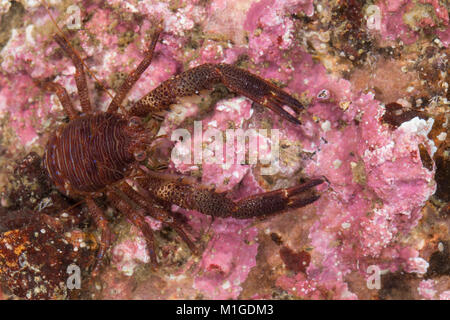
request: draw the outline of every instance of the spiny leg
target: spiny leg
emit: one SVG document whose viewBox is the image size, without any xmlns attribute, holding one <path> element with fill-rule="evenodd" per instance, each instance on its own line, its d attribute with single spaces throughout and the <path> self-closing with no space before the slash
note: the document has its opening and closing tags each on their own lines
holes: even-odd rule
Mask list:
<svg viewBox="0 0 450 320">
<path fill-rule="evenodd" d="M 138 116 L 145 116 L 150 113 L 158 112 L 166 109 L 172 104 L 176 103 L 178 97 L 188 96 L 196 94 L 201 90 L 206 89 L 211 89 L 214 84 L 221 82 L 231 90 L 243 95 L 260 104 L 270 109 L 291 122 L 297 124 L 302 124 L 299 120 L 286 111 L 283 106 L 289 106 L 297 115 L 303 109 L 303 105 L 298 101 L 283 90 L 260 77 L 253 74 L 243 69 L 227 64 L 204 64 L 188 70 L 162 83 L 156 88 L 137 102 L 131 109 L 131 114 Z"/>
<path fill-rule="evenodd" d="M 64 38 L 58 35 L 55 35 L 54 38 L 57 43 L 58 43 L 65 53 L 69 56 L 73 63 L 76 69 L 75 78 L 76 83 L 80 99 L 80 103 L 82 108 L 83 113 L 90 114 L 92 110 L 90 102 L 89 95 L 84 68 L 83 64 L 81 60 Z"/>
<path fill-rule="evenodd" d="M 35 84 L 44 90 L 51 92 L 56 94 L 70 120 L 76 119 L 79 115 L 78 111 L 74 107 L 67 92 L 65 88 L 58 83 L 48 81 L 44 81 L 34 80 Z"/>
<path fill-rule="evenodd" d="M 127 79 L 122 83 L 116 94 L 110 104 L 108 108 L 108 112 L 116 112 L 130 90 L 151 63 L 153 56 L 154 50 L 156 46 L 159 36 L 163 28 L 159 28 L 153 36 L 148 49 L 145 53 L 143 59 L 136 69 L 128 75 Z"/>
<path fill-rule="evenodd" d="M 124 214 L 130 221 L 134 225 L 142 232 L 146 241 L 147 246 L 147 250 L 149 254 L 150 260 L 153 266 L 157 266 L 157 258 L 155 253 L 154 244 L 154 239 L 152 230 L 146 222 L 143 213 L 132 206 L 129 199 L 127 199 L 116 190 L 107 190 L 107 196 L 110 201 L 114 207 Z"/>
<path fill-rule="evenodd" d="M 186 233 L 180 223 L 173 218 L 166 210 L 159 208 L 153 205 L 154 204 L 151 196 L 147 192 L 137 185 L 138 191 L 135 191 L 129 184 L 123 184 L 121 189 L 126 195 L 140 206 L 145 209 L 149 215 L 167 225 L 176 231 L 177 233 L 187 245 L 192 252 L 196 253 L 197 249 L 195 245 Z"/>
<path fill-rule="evenodd" d="M 248 219 L 254 217 L 263 217 L 274 214 L 283 212 L 287 210 L 302 207 L 315 201 L 319 198 L 319 195 L 308 193 L 312 188 L 324 182 L 324 179 L 314 179 L 304 184 L 292 187 L 254 195 L 235 202 L 227 197 L 227 193 L 216 193 L 205 188 L 195 187 L 189 184 L 179 181 L 165 178 L 157 179 L 153 177 L 140 179 L 139 183 L 155 197 L 163 202 L 175 204 L 183 208 L 196 210 L 205 214 L 215 217 L 233 217 L 239 219 Z"/>
<path fill-rule="evenodd" d="M 111 240 L 111 233 L 108 224 L 108 222 L 101 208 L 95 203 L 93 199 L 87 197 L 86 201 L 89 211 L 96 225 L 102 232 L 101 238 L 95 264 L 92 273 L 92 278 L 95 278 L 98 274 L 103 261 L 104 256 L 106 252 L 110 246 Z"/>
<path fill-rule="evenodd" d="M 211 88 L 213 84 L 220 82 L 220 77 L 214 70 L 211 64 L 205 64 L 200 66 L 190 69 L 163 82 L 148 94 L 139 100 L 131 109 L 130 115 L 143 116 L 167 109 L 170 105 L 176 103 L 178 97 L 188 96 L 197 94 L 199 90 Z"/>
</svg>

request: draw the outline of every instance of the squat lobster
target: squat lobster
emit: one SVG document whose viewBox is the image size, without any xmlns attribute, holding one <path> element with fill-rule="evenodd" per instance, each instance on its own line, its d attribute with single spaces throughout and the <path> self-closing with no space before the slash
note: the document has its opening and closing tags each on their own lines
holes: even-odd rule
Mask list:
<svg viewBox="0 0 450 320">
<path fill-rule="evenodd" d="M 122 213 L 144 233 L 152 266 L 157 264 L 152 231 L 144 219 L 147 214 L 175 229 L 193 252 L 196 247 L 179 222 L 171 215 L 170 208 L 172 204 L 188 209 L 193 209 L 214 217 L 231 217 L 242 219 L 264 216 L 304 206 L 317 200 L 320 196 L 304 192 L 322 183 L 324 179 L 314 179 L 301 185 L 259 194 L 234 202 L 224 194 L 216 193 L 203 186 L 195 186 L 185 178 L 152 171 L 138 164 L 146 158 L 145 149 L 154 139 L 145 129 L 139 117 L 165 110 L 180 97 L 193 95 L 204 89 L 209 89 L 213 84 L 221 82 L 230 89 L 270 109 L 292 123 L 300 124 L 299 120 L 283 109 L 285 104 L 298 113 L 303 107 L 297 100 L 279 88 L 263 79 L 244 70 L 227 64 L 204 64 L 186 71 L 164 82 L 141 99 L 128 111 L 118 110 L 127 94 L 151 62 L 160 32 L 160 29 L 153 37 L 143 60 L 125 80 L 112 100 L 106 112 L 95 112 L 90 103 L 83 62 L 63 37 L 55 36 L 56 41 L 71 59 L 76 68 L 75 78 L 82 109 L 81 114 L 74 108 L 65 89 L 59 84 L 46 81 L 38 83 L 42 88 L 56 93 L 70 121 L 60 126 L 51 136 L 47 144 L 44 156 L 44 165 L 50 178 L 58 189 L 68 196 L 84 199 L 97 227 L 102 231 L 100 244 L 92 274 L 93 278 L 97 275 L 102 261 L 111 241 L 111 234 L 104 213 L 94 199 L 105 195 L 111 204 Z"/>
</svg>

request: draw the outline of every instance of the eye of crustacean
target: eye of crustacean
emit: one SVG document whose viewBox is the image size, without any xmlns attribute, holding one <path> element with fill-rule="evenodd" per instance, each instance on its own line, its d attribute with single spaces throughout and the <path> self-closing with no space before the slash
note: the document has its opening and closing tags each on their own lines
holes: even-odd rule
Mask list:
<svg viewBox="0 0 450 320">
<path fill-rule="evenodd" d="M 138 150 L 134 152 L 134 157 L 136 161 L 140 162 L 145 160 L 146 158 L 146 152 L 143 150 Z"/>
<path fill-rule="evenodd" d="M 128 126 L 131 128 L 138 128 L 142 126 L 142 120 L 138 117 L 132 117 L 129 119 Z"/>
</svg>

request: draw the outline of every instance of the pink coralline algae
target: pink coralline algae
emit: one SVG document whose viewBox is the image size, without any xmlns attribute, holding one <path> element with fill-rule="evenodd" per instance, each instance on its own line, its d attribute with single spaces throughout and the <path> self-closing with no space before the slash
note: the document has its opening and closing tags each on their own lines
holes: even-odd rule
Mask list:
<svg viewBox="0 0 450 320">
<path fill-rule="evenodd" d="M 27 97 L 32 96 L 36 93 L 33 83 L 29 77 L 25 76 L 18 76 L 8 81 L 6 78 L 0 79 L 1 83 L 0 102 L 0 112 L 3 113 L 10 112 L 10 124 L 18 136 L 22 144 L 27 145 L 32 144 L 37 139 L 36 122 L 34 115 L 39 118 L 40 116 L 47 111 L 40 110 L 38 105 L 36 103 L 32 103 L 29 108 L 22 108 L 21 106 L 30 103 Z M 8 106 L 16 106 L 12 109 L 8 109 Z"/>
<path fill-rule="evenodd" d="M 433 299 L 436 294 L 436 290 L 433 288 L 434 282 L 433 280 L 423 280 L 420 284 L 419 288 L 418 289 L 419 293 L 423 298 L 428 299 Z"/>
<path fill-rule="evenodd" d="M 448 10 L 437 0 L 375 1 L 372 6 L 358 7 L 353 0 L 345 3 L 348 11 L 344 19 L 335 3 L 311 0 L 181 1 L 176 3 L 161 1 L 116 0 L 109 2 L 79 1 L 82 15 L 86 20 L 72 38 L 90 70 L 108 88 L 117 87 L 140 60 L 156 23 L 162 23 L 164 29 L 153 62 L 129 95 L 129 105 L 171 76 L 190 67 L 206 63 L 235 63 L 263 77 L 274 81 L 305 104 L 306 110 L 301 116 L 302 126 L 296 126 L 261 108 L 242 96 L 233 96 L 219 88 L 206 94 L 209 98 L 184 99 L 175 105 L 162 124 L 160 134 L 168 136 L 161 148 L 170 172 L 197 177 L 202 184 L 239 199 L 261 192 L 292 186 L 312 177 L 325 177 L 328 182 L 318 188 L 322 197 L 310 206 L 263 221 L 229 219 L 216 219 L 173 206 L 172 210 L 185 220 L 190 235 L 196 239 L 201 251 L 196 257 L 174 236 L 153 219 L 146 220 L 155 232 L 161 269 L 158 273 L 145 267 L 149 261 L 145 240 L 136 228 L 123 230 L 122 222 L 117 222 L 119 232 L 110 251 L 111 261 L 101 277 L 107 289 L 102 292 L 103 298 L 204 299 L 274 298 L 281 297 L 308 299 L 375 299 L 392 298 L 382 282 L 405 273 L 412 289 L 409 296 L 419 299 L 449 299 L 449 275 L 432 264 L 431 254 L 448 239 L 448 222 L 440 220 L 429 234 L 423 208 L 437 207 L 429 201 L 437 187 L 434 179 L 438 167 L 433 161 L 445 148 L 447 121 L 442 120 L 443 109 L 449 105 L 445 98 L 449 26 Z M 50 36 L 55 31 L 47 12 L 40 5 L 25 4 L 24 26 L 13 30 L 0 48 L 0 132 L 4 137 L 0 150 L 41 151 L 49 134 L 64 117 L 58 98 L 52 95 L 41 93 L 32 80 L 50 77 L 65 87 L 71 96 L 76 97 L 75 70 L 68 57 L 61 56 Z M 227 149 L 217 163 L 206 163 L 205 159 L 213 154 L 213 138 L 205 135 L 212 129 L 225 133 L 226 129 L 279 129 L 280 159 L 273 162 L 275 175 L 262 175 L 262 164 L 226 163 Z M 442 91 L 424 89 L 414 96 L 409 88 L 397 93 L 402 99 L 383 102 L 381 89 L 355 83 L 351 75 L 358 72 L 369 73 L 373 61 L 386 59 L 403 74 L 408 62 L 424 56 L 437 73 L 428 76 L 422 69 L 411 75 L 411 87 L 433 83 Z M 307 268 L 288 268 L 280 257 L 280 245 L 289 247 L 292 252 L 306 252 L 311 259 Z M 395 126 L 385 121 L 386 103 L 396 103 L 415 114 Z M 169 160 L 172 147 L 181 155 L 198 156 L 193 132 L 199 123 L 203 157 L 201 163 Z M 353 56 L 339 33 L 350 25 L 359 28 L 350 41 L 369 43 L 372 47 L 361 46 Z M 106 108 L 110 97 L 90 84 L 93 99 L 100 111 Z M 271 154 L 271 135 L 258 134 L 259 152 Z M 192 138 L 192 145 L 169 139 L 185 128 Z M 382 53 L 396 50 L 399 41 L 414 48 L 404 54 Z M 54 0 L 54 16 L 63 16 L 66 6 Z M 397 78 L 385 74 L 386 81 L 395 85 Z M 329 27 L 343 18 L 342 29 Z M 370 286 L 377 275 L 381 287 Z M 11 10 L 2 4 L 0 15 Z M 241 155 L 247 151 L 243 148 L 234 152 Z M 208 112 L 204 106 L 213 101 Z M 426 156 L 433 160 L 426 165 Z"/>
<path fill-rule="evenodd" d="M 258 246 L 255 240 L 257 233 L 257 228 L 246 229 L 249 224 L 232 219 L 228 219 L 224 221 L 216 224 L 212 228 L 214 234 L 203 254 L 202 260 L 199 266 L 201 273 L 195 279 L 193 287 L 212 299 L 236 299 L 239 295 L 242 289 L 241 285 L 246 279 L 250 271 L 256 264 L 256 255 Z"/>
<path fill-rule="evenodd" d="M 418 292 L 422 299 L 429 300 L 450 300 L 450 290 L 439 292 L 439 289 L 435 288 L 436 284 L 434 280 L 422 280 L 419 285 L 418 289 Z"/>
<path fill-rule="evenodd" d="M 131 238 L 119 243 L 115 246 L 112 252 L 112 263 L 114 263 L 118 270 L 119 270 L 126 275 L 132 275 L 136 266 L 140 263 L 149 263 L 149 257 L 146 250 L 146 243 L 144 237 L 136 237 Z M 134 231 L 137 233 L 137 230 Z"/>
<path fill-rule="evenodd" d="M 398 1 L 378 1 L 378 9 L 372 14 L 380 14 L 380 17 L 374 17 L 374 19 L 381 19 L 382 21 L 377 27 L 374 23 L 373 29 L 379 29 L 382 36 L 386 39 L 390 39 L 394 40 L 399 38 L 406 44 L 414 43 L 418 39 L 420 29 L 427 28 L 438 27 L 437 35 L 447 37 L 444 29 L 448 30 L 449 24 L 449 17 L 448 8 L 441 4 L 436 0 L 423 0 L 419 1 L 401 0 Z"/>
</svg>

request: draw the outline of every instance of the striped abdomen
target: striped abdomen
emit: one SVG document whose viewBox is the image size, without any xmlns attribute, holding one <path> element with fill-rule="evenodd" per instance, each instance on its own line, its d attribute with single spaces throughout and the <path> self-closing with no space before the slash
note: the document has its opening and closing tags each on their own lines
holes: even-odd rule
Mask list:
<svg viewBox="0 0 450 320">
<path fill-rule="evenodd" d="M 82 192 L 93 192 L 101 190 L 106 186 L 123 178 L 129 166 L 134 160 L 133 154 L 128 151 L 132 139 L 126 129 L 127 121 L 116 114 L 103 113 L 101 114 L 84 116 L 73 120 L 51 137 L 47 145 L 44 157 L 44 164 L 51 179 L 60 190 L 67 194 Z"/>
</svg>

